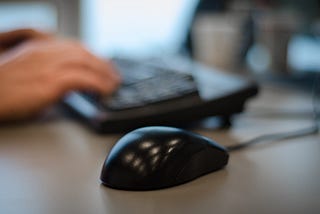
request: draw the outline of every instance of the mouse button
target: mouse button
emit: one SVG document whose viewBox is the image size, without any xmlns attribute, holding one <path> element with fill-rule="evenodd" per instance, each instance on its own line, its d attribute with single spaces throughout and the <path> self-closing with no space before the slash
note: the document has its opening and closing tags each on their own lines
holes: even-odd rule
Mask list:
<svg viewBox="0 0 320 214">
<path fill-rule="evenodd" d="M 154 180 L 153 175 L 149 173 L 149 170 L 147 169 L 146 162 L 141 156 L 134 154 L 129 153 L 124 155 L 120 158 L 116 159 L 105 164 L 102 170 L 100 179 L 102 183 L 108 186 L 119 189 L 132 189 L 139 188 L 141 189 L 150 185 L 150 181 Z"/>
<path fill-rule="evenodd" d="M 200 140 L 198 141 L 203 143 L 201 144 L 205 144 L 205 145 L 217 150 L 219 150 L 223 152 L 227 152 L 226 148 L 221 145 L 217 143 L 213 140 L 209 138 L 204 136 L 198 135 L 198 138 L 202 140 Z"/>
<path fill-rule="evenodd" d="M 109 158 L 114 156 L 118 156 L 118 154 L 123 152 L 125 150 L 134 150 L 134 149 L 141 140 L 143 140 L 141 133 L 132 133 L 134 132 L 127 134 L 120 138 L 115 145 L 114 145 L 109 153 Z"/>
<path fill-rule="evenodd" d="M 152 149 L 155 142 L 142 139 L 143 140 L 139 139 L 140 140 L 136 141 L 125 145 L 127 146 L 121 146 L 118 148 L 113 149 L 108 156 L 106 160 L 106 165 L 117 165 L 114 167 L 121 167 L 137 173 L 140 174 L 144 174 L 141 172 L 144 172 L 146 167 L 146 163 L 148 163 L 150 158 L 149 154 L 152 150 L 153 153 L 158 148 Z"/>
<path fill-rule="evenodd" d="M 158 168 L 157 168 L 160 173 L 158 176 L 167 183 L 175 183 L 175 179 L 177 175 L 178 172 L 184 167 L 186 163 L 189 159 L 192 153 L 193 154 L 199 152 L 205 148 L 205 145 L 201 144 L 194 144 L 186 139 L 180 139 L 180 143 L 176 143 L 174 147 L 167 147 L 167 149 L 161 155 L 161 159 L 160 157 Z"/>
<path fill-rule="evenodd" d="M 160 142 L 160 141 L 148 150 L 148 152 L 147 156 L 149 159 L 148 163 L 150 167 L 148 167 L 151 171 L 155 173 L 160 171 L 166 174 L 167 174 L 168 168 L 173 165 L 171 164 L 177 161 L 175 157 L 176 157 L 176 153 L 180 152 L 182 148 L 184 148 L 185 141 L 183 139 L 179 138 L 168 138 Z"/>
<path fill-rule="evenodd" d="M 213 149 L 209 147 L 206 148 L 194 154 L 186 163 L 180 172 L 178 172 L 176 178 L 176 182 L 181 183 L 183 183 L 194 179 L 201 176 L 220 169 L 227 165 L 229 157 L 228 153 L 225 152 L 220 150 Z"/>
<path fill-rule="evenodd" d="M 223 146 L 210 139 L 207 139 L 207 142 L 209 146 L 217 150 L 221 150 L 219 151 L 223 152 L 227 153 L 227 149 Z"/>
<path fill-rule="evenodd" d="M 105 185 L 120 189 L 150 189 L 157 186 L 165 185 L 172 181 L 172 176 L 168 176 L 166 164 L 167 166 L 167 159 L 170 154 L 183 142 L 179 139 L 167 139 L 167 141 L 160 141 L 148 138 L 144 138 L 142 141 L 141 138 L 138 144 L 128 145 L 120 151 L 117 154 L 114 159 L 108 158 L 101 174 L 101 180 Z"/>
</svg>

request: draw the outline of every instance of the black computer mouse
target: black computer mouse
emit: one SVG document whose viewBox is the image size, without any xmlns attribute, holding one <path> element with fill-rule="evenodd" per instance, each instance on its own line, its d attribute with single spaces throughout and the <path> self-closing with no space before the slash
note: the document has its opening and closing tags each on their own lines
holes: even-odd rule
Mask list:
<svg viewBox="0 0 320 214">
<path fill-rule="evenodd" d="M 127 190 L 152 190 L 170 187 L 187 182 L 206 174 L 222 168 L 228 163 L 229 155 L 225 148 L 211 140 L 207 138 L 191 132 L 176 128 L 168 127 L 155 126 L 137 129 L 127 134 L 120 139 L 111 150 L 104 163 L 100 178 L 103 184 L 111 188 Z"/>
</svg>

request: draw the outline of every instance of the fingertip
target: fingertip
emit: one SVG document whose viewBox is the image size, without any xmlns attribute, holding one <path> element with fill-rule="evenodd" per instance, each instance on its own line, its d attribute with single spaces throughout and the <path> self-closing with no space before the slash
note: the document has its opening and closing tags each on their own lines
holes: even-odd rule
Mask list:
<svg viewBox="0 0 320 214">
<path fill-rule="evenodd" d="M 115 79 L 113 79 L 117 86 L 118 85 L 122 82 L 122 77 L 119 72 L 115 71 L 113 71 L 113 78 Z"/>
<path fill-rule="evenodd" d="M 110 60 L 104 60 L 105 65 L 106 63 L 107 68 L 107 72 L 109 72 L 109 73 L 112 77 L 115 82 L 120 83 L 122 81 L 122 77 L 119 71 L 112 61 Z"/>
</svg>

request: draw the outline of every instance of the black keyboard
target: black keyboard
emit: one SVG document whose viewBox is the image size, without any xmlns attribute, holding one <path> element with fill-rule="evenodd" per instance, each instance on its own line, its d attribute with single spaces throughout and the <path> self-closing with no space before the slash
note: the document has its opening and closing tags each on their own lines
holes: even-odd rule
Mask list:
<svg viewBox="0 0 320 214">
<path fill-rule="evenodd" d="M 149 65 L 143 63 L 139 63 L 125 59 L 115 59 L 113 60 L 123 79 L 122 85 L 120 87 L 111 97 L 105 97 L 100 100 L 101 104 L 106 108 L 110 110 L 117 111 L 140 107 L 152 104 L 156 104 L 161 102 L 184 98 L 187 96 L 197 96 L 198 92 L 197 85 L 192 75 L 187 73 L 182 73 L 182 72 Z"/>
<path fill-rule="evenodd" d="M 230 75 L 201 65 L 188 59 L 168 59 L 169 63 L 161 61 L 153 62 L 149 60 L 139 61 L 128 59 L 115 59 L 114 62 L 122 76 L 123 82 L 118 91 L 111 96 L 101 98 L 80 92 L 72 92 L 66 96 L 63 102 L 67 107 L 87 122 L 91 127 L 100 132 L 117 132 L 128 131 L 142 126 L 159 125 L 167 125 L 182 126 L 189 122 L 195 121 L 210 116 L 219 116 L 228 120 L 232 115 L 243 111 L 245 103 L 249 98 L 257 94 L 258 90 L 258 86 L 253 82 L 234 75 Z"/>
</svg>

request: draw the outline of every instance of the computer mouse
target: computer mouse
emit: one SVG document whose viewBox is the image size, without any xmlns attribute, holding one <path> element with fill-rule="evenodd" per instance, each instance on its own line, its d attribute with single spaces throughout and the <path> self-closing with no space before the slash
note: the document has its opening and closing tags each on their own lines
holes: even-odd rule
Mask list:
<svg viewBox="0 0 320 214">
<path fill-rule="evenodd" d="M 100 178 L 102 184 L 112 188 L 126 190 L 155 190 L 174 186 L 188 182 L 201 176 L 220 169 L 227 165 L 229 157 L 227 150 L 222 146 L 210 139 L 188 131 L 177 128 L 157 126 L 147 127 L 137 129 L 125 135 L 114 145 L 106 159 L 103 166 Z"/>
</svg>

